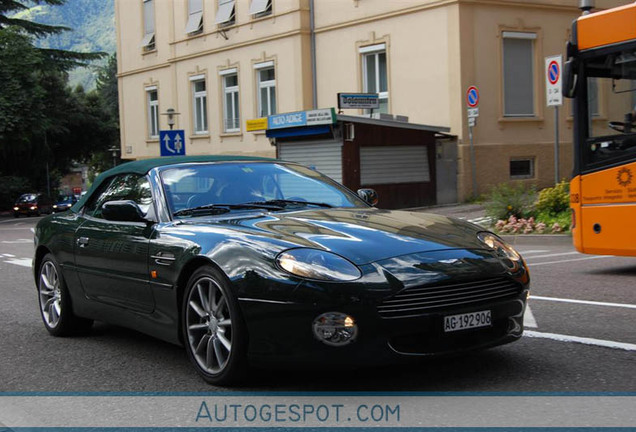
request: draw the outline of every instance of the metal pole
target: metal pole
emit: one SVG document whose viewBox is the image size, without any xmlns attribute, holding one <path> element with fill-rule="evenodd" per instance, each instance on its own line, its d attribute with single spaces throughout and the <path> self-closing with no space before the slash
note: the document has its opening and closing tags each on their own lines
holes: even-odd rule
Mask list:
<svg viewBox="0 0 636 432">
<path fill-rule="evenodd" d="M 316 47 L 315 20 L 315 7 L 314 0 L 310 0 L 309 4 L 310 10 L 310 37 L 311 57 L 312 79 L 312 105 L 313 109 L 317 109 L 317 70 Z"/>
<path fill-rule="evenodd" d="M 469 125 L 470 152 L 471 158 L 472 192 L 473 198 L 477 197 L 477 190 L 476 169 L 476 162 L 475 151 L 473 141 L 473 127 Z"/>
<path fill-rule="evenodd" d="M 559 109 L 558 105 L 555 105 L 555 145 L 554 149 L 555 155 L 555 185 L 559 183 L 560 179 L 559 170 Z"/>
</svg>

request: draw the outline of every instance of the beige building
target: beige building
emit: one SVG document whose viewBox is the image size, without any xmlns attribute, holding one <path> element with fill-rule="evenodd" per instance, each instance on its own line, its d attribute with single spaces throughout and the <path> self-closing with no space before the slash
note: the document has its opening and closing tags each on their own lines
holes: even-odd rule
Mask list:
<svg viewBox="0 0 636 432">
<path fill-rule="evenodd" d="M 337 106 L 337 92 L 378 92 L 383 112 L 408 116 L 410 122 L 451 128 L 450 133 L 457 136 L 458 195 L 461 200 L 472 195 L 471 158 L 465 95 L 470 84 L 480 88 L 479 116 L 473 132 L 477 191 L 483 194 L 492 185 L 516 179 L 549 187 L 554 181 L 555 108 L 546 107 L 544 57 L 563 53 L 573 19 L 579 15 L 578 0 L 311 0 L 115 0 L 116 11 L 122 158 L 134 159 L 160 156 L 159 130 L 168 129 L 167 109 L 175 109 L 174 128 L 185 130 L 187 154 L 242 154 L 274 156 L 276 151 L 263 131 L 248 132 L 245 121 L 278 113 Z M 560 177 L 569 177 L 572 164 L 571 145 L 572 126 L 569 100 L 559 110 L 560 140 Z M 602 88 L 597 92 L 596 121 L 607 122 Z M 612 7 L 629 1 L 597 0 L 597 7 Z M 346 111 L 350 115 L 365 115 L 364 111 Z"/>
</svg>

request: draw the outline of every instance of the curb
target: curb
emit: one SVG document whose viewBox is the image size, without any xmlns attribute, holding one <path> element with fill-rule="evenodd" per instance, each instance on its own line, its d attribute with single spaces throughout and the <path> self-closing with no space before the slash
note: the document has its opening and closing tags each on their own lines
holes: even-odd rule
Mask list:
<svg viewBox="0 0 636 432">
<path fill-rule="evenodd" d="M 524 234 L 520 235 L 500 235 L 501 238 L 511 245 L 546 245 L 569 246 L 573 246 L 571 234 Z"/>
</svg>

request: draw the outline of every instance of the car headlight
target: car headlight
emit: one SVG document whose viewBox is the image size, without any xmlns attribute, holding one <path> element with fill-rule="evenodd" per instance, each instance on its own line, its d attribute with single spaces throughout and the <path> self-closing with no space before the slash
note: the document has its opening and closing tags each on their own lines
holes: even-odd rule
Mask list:
<svg viewBox="0 0 636 432">
<path fill-rule="evenodd" d="M 291 274 L 305 278 L 317 280 L 336 281 L 350 281 L 355 280 L 361 277 L 361 272 L 355 265 L 346 259 L 330 252 L 315 249 L 305 248 L 298 248 L 285 251 L 279 254 L 276 260 L 280 267 Z"/>
<path fill-rule="evenodd" d="M 521 255 L 513 248 L 507 244 L 499 237 L 489 232 L 481 232 L 477 234 L 477 238 L 485 244 L 497 254 L 508 267 L 514 270 L 518 268 L 523 261 Z"/>
</svg>

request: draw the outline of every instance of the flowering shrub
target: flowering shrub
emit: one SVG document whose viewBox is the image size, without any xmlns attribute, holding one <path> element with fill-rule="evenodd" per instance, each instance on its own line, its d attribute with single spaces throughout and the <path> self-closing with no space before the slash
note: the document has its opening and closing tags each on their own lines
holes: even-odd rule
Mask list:
<svg viewBox="0 0 636 432">
<path fill-rule="evenodd" d="M 534 209 L 534 203 L 536 199 L 536 190 L 532 187 L 527 187 L 521 183 L 503 183 L 492 188 L 488 198 L 488 202 L 485 205 L 487 216 L 494 220 L 506 220 L 511 216 L 518 218 L 526 218 L 531 216 Z"/>
<path fill-rule="evenodd" d="M 564 180 L 553 187 L 544 189 L 540 191 L 538 199 L 535 205 L 537 212 L 555 215 L 568 211 L 570 202 L 569 183 Z"/>
<path fill-rule="evenodd" d="M 495 228 L 499 233 L 518 234 L 525 234 L 536 233 L 541 234 L 546 233 L 547 225 L 543 222 L 536 222 L 533 216 L 527 219 L 523 218 L 516 218 L 515 216 L 511 216 L 506 220 L 498 220 L 495 224 Z M 548 233 L 559 233 L 565 230 L 559 222 L 552 223 Z"/>
</svg>

